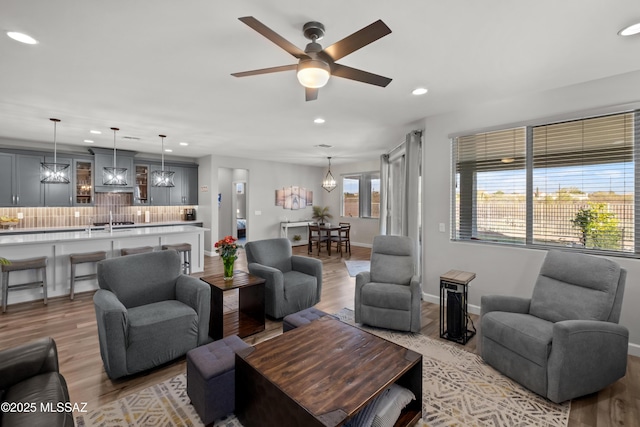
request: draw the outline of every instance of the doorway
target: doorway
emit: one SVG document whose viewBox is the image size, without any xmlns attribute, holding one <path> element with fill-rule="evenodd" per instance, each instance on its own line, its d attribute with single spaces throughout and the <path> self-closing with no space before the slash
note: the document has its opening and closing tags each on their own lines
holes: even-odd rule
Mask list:
<svg viewBox="0 0 640 427">
<path fill-rule="evenodd" d="M 240 240 L 241 244 L 245 242 L 249 232 L 249 219 L 247 218 L 248 174 L 248 169 L 219 168 L 218 173 L 218 239 L 222 239 L 226 236 L 230 235 Z"/>
</svg>

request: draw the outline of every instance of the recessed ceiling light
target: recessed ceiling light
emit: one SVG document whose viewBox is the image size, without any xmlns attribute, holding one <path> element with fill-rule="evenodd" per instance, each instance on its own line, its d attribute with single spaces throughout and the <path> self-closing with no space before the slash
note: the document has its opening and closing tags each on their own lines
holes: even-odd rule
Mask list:
<svg viewBox="0 0 640 427">
<path fill-rule="evenodd" d="M 318 124 L 322 124 L 325 123 L 325 119 L 319 117 L 315 119 L 314 118 L 314 123 Z"/>
<path fill-rule="evenodd" d="M 90 130 L 90 133 L 93 134 L 101 134 L 102 132 L 98 130 Z"/>
<path fill-rule="evenodd" d="M 84 142 L 87 143 L 94 143 L 94 142 L 93 140 L 85 139 Z"/>
<path fill-rule="evenodd" d="M 420 87 L 413 90 L 412 93 L 414 95 L 423 95 L 427 93 L 428 91 L 428 89 Z"/>
<path fill-rule="evenodd" d="M 173 150 L 171 149 L 166 149 L 163 151 L 168 152 L 173 152 Z"/>
<path fill-rule="evenodd" d="M 623 36 L 629 36 L 634 35 L 640 33 L 640 23 L 637 23 L 626 27 L 622 29 L 618 32 L 618 35 Z"/>
<path fill-rule="evenodd" d="M 17 32 L 12 32 L 10 31 L 6 33 L 9 37 L 17 41 L 27 44 L 36 44 L 39 42 L 27 34 L 25 34 Z"/>
<path fill-rule="evenodd" d="M 187 146 L 190 144 L 187 142 L 180 142 L 179 145 L 183 146 Z"/>
</svg>

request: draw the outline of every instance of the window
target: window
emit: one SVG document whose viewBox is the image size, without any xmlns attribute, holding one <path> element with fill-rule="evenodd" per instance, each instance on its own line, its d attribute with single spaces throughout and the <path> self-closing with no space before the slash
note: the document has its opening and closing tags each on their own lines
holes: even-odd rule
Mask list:
<svg viewBox="0 0 640 427">
<path fill-rule="evenodd" d="M 635 160 L 635 135 L 640 129 L 636 112 L 631 112 L 578 120 L 462 136 L 453 140 L 453 157 L 455 176 L 452 202 L 452 239 L 457 240 L 476 240 L 510 244 L 573 247 L 581 250 L 632 253 L 640 252 L 635 243 Z"/>
<path fill-rule="evenodd" d="M 342 180 L 342 217 L 380 218 L 380 176 L 379 172 L 370 172 L 368 173 L 363 173 L 343 175 Z"/>
</svg>

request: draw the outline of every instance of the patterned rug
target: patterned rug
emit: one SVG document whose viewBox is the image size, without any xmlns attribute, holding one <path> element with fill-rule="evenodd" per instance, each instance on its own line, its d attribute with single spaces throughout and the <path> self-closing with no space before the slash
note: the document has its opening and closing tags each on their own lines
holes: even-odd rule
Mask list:
<svg viewBox="0 0 640 427">
<path fill-rule="evenodd" d="M 350 277 L 355 277 L 359 272 L 364 271 L 370 271 L 370 261 L 357 261 L 343 260 L 349 273 Z"/>
<path fill-rule="evenodd" d="M 571 402 L 557 405 L 530 392 L 486 365 L 481 358 L 464 350 L 459 346 L 417 334 L 396 332 L 368 327 L 362 327 L 369 332 L 423 354 L 423 420 L 418 424 L 431 427 L 442 426 L 503 426 L 508 427 L 519 426 L 562 427 L 567 426 Z M 174 378 L 118 400 L 76 418 L 77 427 L 154 426 L 203 426 L 186 393 L 186 376 L 182 374 Z M 231 415 L 215 422 L 214 427 L 242 427 L 235 415 Z M 353 324 L 353 311 L 344 309 L 335 315 L 347 323 Z"/>
</svg>

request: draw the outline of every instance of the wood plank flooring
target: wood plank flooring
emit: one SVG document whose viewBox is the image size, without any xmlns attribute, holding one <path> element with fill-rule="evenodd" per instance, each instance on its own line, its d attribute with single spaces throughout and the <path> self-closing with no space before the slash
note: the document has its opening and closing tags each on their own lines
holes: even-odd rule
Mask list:
<svg viewBox="0 0 640 427">
<path fill-rule="evenodd" d="M 40 301 L 10 305 L 6 314 L 0 316 L 0 348 L 11 347 L 39 337 L 52 336 L 57 343 L 61 370 L 67 381 L 72 402 L 87 402 L 90 409 L 185 372 L 186 364 L 184 357 L 154 370 L 121 380 L 110 381 L 104 371 L 99 351 L 96 322 L 92 299 L 93 292 L 77 294 L 73 302 L 64 297 L 50 299 L 47 307 Z M 640 358 L 629 356 L 627 374 L 624 378 L 601 392 L 572 401 L 569 427 L 640 426 Z M 322 300 L 316 307 L 331 314 L 345 307 L 353 309 L 355 278 L 350 278 L 341 258 L 334 253 L 329 258 L 324 251 L 320 256 L 324 266 Z M 439 306 L 423 301 L 422 310 L 422 333 L 435 339 L 439 339 Z M 267 319 L 265 331 L 245 339 L 252 344 L 276 336 L 282 332 L 282 322 Z M 218 257 L 205 257 L 205 271 L 195 276 L 222 273 L 222 263 Z M 369 260 L 370 249 L 353 246 L 351 260 Z M 242 250 L 235 267 L 246 271 L 246 260 Z M 471 352 L 477 352 L 475 335 L 463 348 Z M 294 247 L 295 254 L 306 255 L 306 246 Z M 471 316 L 478 328 L 477 315 Z"/>
</svg>

